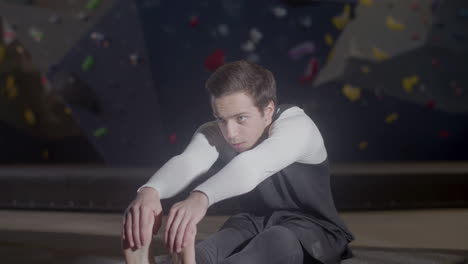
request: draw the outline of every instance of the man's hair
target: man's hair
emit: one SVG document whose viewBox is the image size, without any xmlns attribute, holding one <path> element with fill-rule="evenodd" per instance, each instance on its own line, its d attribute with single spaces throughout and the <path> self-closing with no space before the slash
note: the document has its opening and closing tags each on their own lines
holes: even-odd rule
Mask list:
<svg viewBox="0 0 468 264">
<path fill-rule="evenodd" d="M 218 68 L 207 80 L 205 86 L 210 96 L 217 98 L 239 92 L 244 92 L 252 98 L 256 107 L 263 115 L 263 109 L 267 106 L 270 101 L 273 101 L 276 107 L 277 102 L 276 91 L 276 83 L 273 74 L 268 70 L 256 64 L 248 62 L 244 60 L 239 60 L 224 65 Z"/>
</svg>

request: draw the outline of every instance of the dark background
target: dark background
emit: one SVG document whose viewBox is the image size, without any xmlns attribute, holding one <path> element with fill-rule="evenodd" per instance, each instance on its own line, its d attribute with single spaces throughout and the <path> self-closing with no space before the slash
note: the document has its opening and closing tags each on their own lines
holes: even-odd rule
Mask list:
<svg viewBox="0 0 468 264">
<path fill-rule="evenodd" d="M 94 9 L 87 8 L 86 3 L 47 1 L 3 1 L 0 15 L 4 24 L 8 23 L 18 36 L 12 43 L 2 45 L 6 51 L 0 73 L 2 119 L 0 123 L 0 164 L 104 164 L 112 166 L 159 166 L 173 155 L 181 152 L 198 126 L 212 118 L 204 83 L 212 69 L 206 68 L 206 60 L 213 53 L 224 53 L 219 60 L 226 62 L 241 59 L 254 61 L 271 70 L 276 76 L 280 103 L 294 103 L 306 110 L 321 130 L 332 162 L 422 161 L 441 160 L 459 161 L 468 159 L 468 102 L 465 90 L 467 82 L 466 17 L 463 1 L 389 2 L 368 7 L 384 14 L 368 18 L 355 15 L 358 1 L 214 1 L 180 2 L 151 0 L 117 1 L 99 3 Z M 335 58 L 345 66 L 343 74 L 324 82 L 300 81 L 311 58 L 318 62 L 319 72 L 326 67 L 329 54 L 336 45 L 347 45 L 344 36 L 349 24 L 341 30 L 333 25 L 332 19 L 342 14 L 349 5 L 349 20 L 367 19 L 369 34 L 353 33 L 360 42 L 383 49 L 378 41 L 390 34 L 406 34 L 411 38 L 410 26 L 426 13 L 425 34 L 419 45 L 408 49 L 409 44 L 396 38 L 390 43 L 381 44 L 402 49 L 384 61 L 349 57 Z M 400 32 L 371 29 L 371 23 L 383 23 L 386 16 L 398 17 L 407 28 Z M 315 51 L 296 59 L 288 58 L 288 50 L 306 41 L 315 44 Z M 249 38 L 251 28 L 255 28 L 264 36 L 256 43 L 254 51 L 246 51 L 241 47 Z M 419 80 L 412 93 L 404 93 L 401 78 L 418 74 Z M 346 83 L 360 88 L 360 98 L 355 101 L 348 100 L 341 90 Z M 15 76 L 19 96 L 9 99 L 5 88 L 8 76 Z M 36 115 L 36 124 L 27 124 L 23 113 L 29 107 Z M 93 56 L 94 64 L 88 71 L 81 68 L 86 56 Z M 33 41 L 31 27 L 43 32 L 42 41 Z M 272 9 L 280 7 L 288 13 L 283 17 L 276 17 Z M 333 45 L 326 45 L 324 35 L 329 33 L 335 41 Z M 129 58 L 132 53 L 138 54 L 138 63 L 133 67 Z M 385 122 L 386 117 L 397 112 L 398 118 L 392 123 Z M 92 38 L 93 31 L 102 34 L 104 38 L 97 40 Z M 17 46 L 23 47 L 28 56 L 17 54 Z M 79 11 L 88 14 L 88 20 L 78 19 Z M 365 64 L 371 71 L 366 75 L 359 71 Z M 221 24 L 228 28 L 228 34 L 223 35 L 219 28 Z M 40 76 L 47 77 L 49 89 L 40 80 Z M 47 121 L 51 115 L 60 121 L 54 123 Z M 62 114 L 66 106 L 73 111 L 67 115 Z M 367 30 L 355 25 L 352 30 Z M 25 70 L 30 63 L 33 70 Z M 51 22 L 55 16 L 60 22 Z"/>
</svg>

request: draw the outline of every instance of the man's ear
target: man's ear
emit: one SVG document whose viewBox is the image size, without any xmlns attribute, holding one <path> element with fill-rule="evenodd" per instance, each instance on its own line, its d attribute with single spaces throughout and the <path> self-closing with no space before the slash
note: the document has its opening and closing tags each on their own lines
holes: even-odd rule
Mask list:
<svg viewBox="0 0 468 264">
<path fill-rule="evenodd" d="M 275 110 L 275 105 L 273 101 L 271 100 L 268 105 L 264 108 L 264 115 L 268 117 L 268 118 L 272 118 L 273 115 Z"/>
</svg>

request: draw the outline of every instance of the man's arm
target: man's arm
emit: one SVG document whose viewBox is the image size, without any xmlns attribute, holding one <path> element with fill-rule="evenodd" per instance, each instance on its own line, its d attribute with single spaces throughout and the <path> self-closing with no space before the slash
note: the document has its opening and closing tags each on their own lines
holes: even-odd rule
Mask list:
<svg viewBox="0 0 468 264">
<path fill-rule="evenodd" d="M 215 146 L 211 146 L 206 136 L 200 132 L 196 132 L 189 144 L 182 154 L 173 157 L 167 162 L 150 178 L 148 182 L 139 188 L 137 192 L 138 192 L 145 187 L 150 187 L 157 190 L 161 199 L 169 198 L 175 195 L 185 188 L 194 180 L 199 176 L 207 172 L 217 159 L 219 154 Z"/>
<path fill-rule="evenodd" d="M 162 219 L 162 212 L 161 199 L 168 198 L 178 193 L 188 185 L 198 176 L 202 174 L 208 170 L 216 160 L 219 155 L 215 147 L 211 145 L 204 133 L 210 137 L 210 126 L 204 125 L 197 130 L 190 143 L 181 155 L 176 156 L 170 160 L 144 185 L 138 189 L 137 195 L 126 210 L 123 221 L 122 236 L 123 241 L 128 240 L 130 246 L 139 248 L 151 240 L 151 232 L 156 233 L 161 225 Z"/>
<path fill-rule="evenodd" d="M 272 124 L 270 136 L 253 149 L 241 153 L 216 174 L 196 188 L 195 191 L 203 192 L 208 198 L 210 205 L 222 200 L 249 192 L 265 179 L 291 164 L 297 161 L 315 164 L 323 162 L 327 156 L 322 137 L 318 129 L 310 118 L 299 108 L 297 108 L 288 115 Z"/>
</svg>

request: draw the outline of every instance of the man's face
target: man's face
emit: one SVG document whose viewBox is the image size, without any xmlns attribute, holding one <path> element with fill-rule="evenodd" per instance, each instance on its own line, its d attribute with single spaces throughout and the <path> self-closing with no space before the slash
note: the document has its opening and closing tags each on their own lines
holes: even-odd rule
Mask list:
<svg viewBox="0 0 468 264">
<path fill-rule="evenodd" d="M 273 112 L 274 112 L 274 105 L 272 101 L 263 111 L 263 115 L 254 104 L 253 98 L 243 92 L 238 92 L 236 93 L 216 98 L 214 97 L 211 98 L 213 113 L 218 123 L 218 125 L 226 141 L 238 152 L 246 151 L 254 146 L 262 135 L 266 127 L 271 124 Z"/>
</svg>

